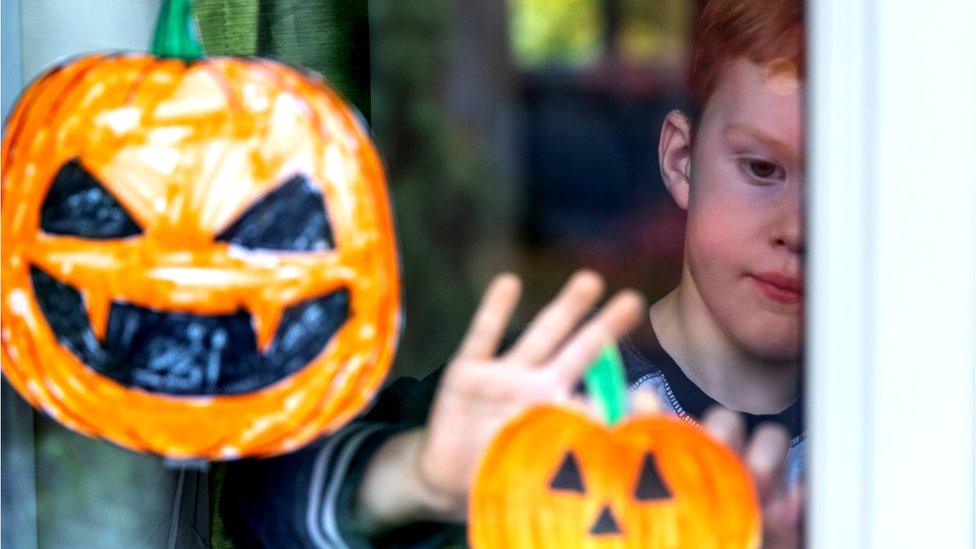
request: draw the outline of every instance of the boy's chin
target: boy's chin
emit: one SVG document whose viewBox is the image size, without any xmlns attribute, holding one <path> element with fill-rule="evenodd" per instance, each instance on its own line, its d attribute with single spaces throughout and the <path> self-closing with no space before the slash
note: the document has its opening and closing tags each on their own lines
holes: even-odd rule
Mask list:
<svg viewBox="0 0 976 549">
<path fill-rule="evenodd" d="M 803 349 L 803 330 L 802 321 L 795 317 L 776 314 L 771 314 L 767 311 L 761 311 L 757 314 L 744 313 L 737 324 L 731 323 L 731 334 L 741 348 L 749 355 L 757 359 L 768 362 L 797 362 L 802 359 Z"/>
<path fill-rule="evenodd" d="M 747 337 L 745 341 L 739 341 L 748 354 L 766 362 L 798 362 L 802 359 L 803 345 L 797 334 L 783 334 L 779 335 L 766 333 L 752 338 Z"/>
<path fill-rule="evenodd" d="M 796 343 L 790 344 L 785 343 L 781 345 L 770 345 L 764 342 L 764 345 L 754 347 L 749 350 L 751 355 L 765 362 L 799 362 L 802 352 Z"/>
<path fill-rule="evenodd" d="M 766 348 L 764 349 L 760 349 L 753 355 L 767 362 L 795 363 L 800 361 L 801 355 L 802 353 L 793 348 Z"/>
</svg>

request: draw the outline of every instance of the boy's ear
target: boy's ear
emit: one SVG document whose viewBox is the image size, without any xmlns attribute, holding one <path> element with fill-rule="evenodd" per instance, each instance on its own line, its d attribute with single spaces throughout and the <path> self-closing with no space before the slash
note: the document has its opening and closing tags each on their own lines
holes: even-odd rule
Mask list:
<svg viewBox="0 0 976 549">
<path fill-rule="evenodd" d="M 661 131 L 658 150 L 661 173 L 666 187 L 679 207 L 686 210 L 688 206 L 690 188 L 691 148 L 691 123 L 687 116 L 678 110 L 673 110 L 666 116 Z"/>
</svg>

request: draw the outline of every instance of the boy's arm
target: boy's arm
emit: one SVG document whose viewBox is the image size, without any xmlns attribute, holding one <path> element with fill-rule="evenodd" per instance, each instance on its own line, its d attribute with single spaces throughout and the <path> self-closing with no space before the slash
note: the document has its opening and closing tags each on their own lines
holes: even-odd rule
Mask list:
<svg viewBox="0 0 976 549">
<path fill-rule="evenodd" d="M 440 369 L 423 380 L 400 379 L 382 391 L 370 411 L 338 432 L 296 452 L 268 459 L 247 459 L 222 465 L 225 475 L 220 487 L 219 511 L 227 535 L 240 547 L 266 547 L 287 546 L 306 547 L 363 546 L 370 545 L 355 521 L 355 489 L 371 457 L 384 442 L 398 433 L 424 424 L 440 374 Z"/>
</svg>

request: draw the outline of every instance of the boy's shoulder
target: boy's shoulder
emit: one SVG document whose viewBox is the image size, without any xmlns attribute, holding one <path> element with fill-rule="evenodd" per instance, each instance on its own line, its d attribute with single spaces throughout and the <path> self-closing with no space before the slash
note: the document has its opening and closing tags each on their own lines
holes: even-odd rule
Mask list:
<svg viewBox="0 0 976 549">
<path fill-rule="evenodd" d="M 710 407 L 721 405 L 694 383 L 677 363 L 662 347 L 649 321 L 635 331 L 631 338 L 621 342 L 621 352 L 626 368 L 631 390 L 644 389 L 652 390 L 659 398 L 667 410 L 685 419 L 697 422 Z M 799 399 L 778 414 L 742 414 L 746 422 L 747 433 L 751 433 L 759 424 L 769 421 L 783 425 L 789 431 L 794 445 L 799 443 L 805 436 L 802 390 L 798 389 Z"/>
</svg>

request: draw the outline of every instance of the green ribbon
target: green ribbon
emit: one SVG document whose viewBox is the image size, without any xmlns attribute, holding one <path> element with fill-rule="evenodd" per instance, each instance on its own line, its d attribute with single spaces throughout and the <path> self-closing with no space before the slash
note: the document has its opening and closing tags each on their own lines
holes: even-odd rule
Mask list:
<svg viewBox="0 0 976 549">
<path fill-rule="evenodd" d="M 182 59 L 189 61 L 204 58 L 204 52 L 197 35 L 195 21 L 192 10 L 192 0 L 163 0 L 161 5 L 151 46 L 151 53 L 157 57 Z"/>
<path fill-rule="evenodd" d="M 603 348 L 600 354 L 584 375 L 584 383 L 600 414 L 608 425 L 613 426 L 625 417 L 627 410 L 627 389 L 625 381 L 623 362 L 616 344 L 608 343 Z"/>
</svg>

